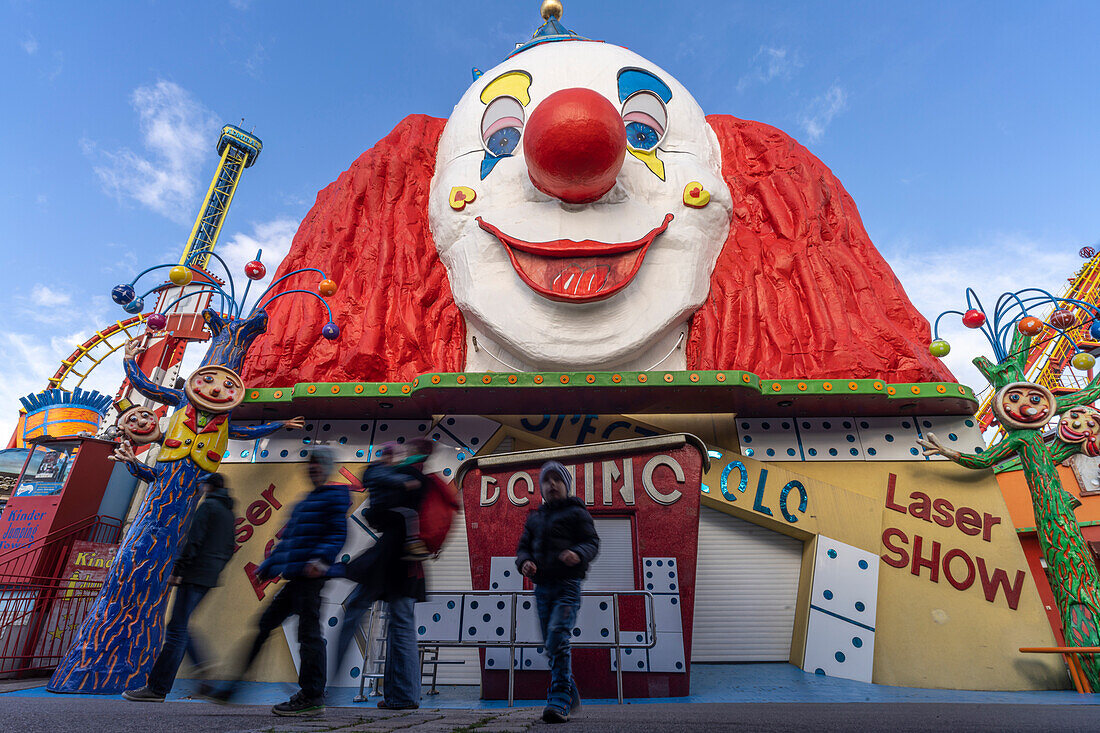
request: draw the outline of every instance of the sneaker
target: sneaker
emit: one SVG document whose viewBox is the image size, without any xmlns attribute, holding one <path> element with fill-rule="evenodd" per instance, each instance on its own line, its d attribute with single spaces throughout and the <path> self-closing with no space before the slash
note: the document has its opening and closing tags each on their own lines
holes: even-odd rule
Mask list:
<svg viewBox="0 0 1100 733">
<path fill-rule="evenodd" d="M 569 713 L 552 706 L 547 706 L 542 713 L 542 720 L 547 723 L 564 723 L 569 721 Z"/>
<path fill-rule="evenodd" d="M 423 541 L 419 539 L 413 539 L 406 543 L 404 547 L 404 554 L 401 559 L 405 561 L 420 562 L 430 559 L 432 555 Z"/>
<path fill-rule="evenodd" d="M 419 708 L 419 704 L 415 703 L 401 704 L 389 704 L 384 700 L 382 700 L 377 703 L 376 708 L 394 710 L 413 710 Z"/>
<path fill-rule="evenodd" d="M 152 690 L 147 686 L 134 690 L 127 690 L 122 693 L 122 697 L 127 700 L 135 702 L 164 702 L 165 698 L 165 694 L 160 694 Z"/>
<path fill-rule="evenodd" d="M 326 709 L 322 698 L 310 699 L 303 692 L 299 692 L 294 695 L 286 702 L 273 706 L 272 711 L 274 714 L 282 716 L 311 716 L 320 714 Z"/>
</svg>

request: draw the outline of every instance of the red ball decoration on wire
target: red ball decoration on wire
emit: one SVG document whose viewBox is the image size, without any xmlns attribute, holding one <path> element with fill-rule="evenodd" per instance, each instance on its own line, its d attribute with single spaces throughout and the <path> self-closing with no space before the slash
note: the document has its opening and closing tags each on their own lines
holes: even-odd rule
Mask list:
<svg viewBox="0 0 1100 733">
<path fill-rule="evenodd" d="M 146 319 L 147 328 L 151 331 L 161 331 L 165 329 L 167 322 L 167 318 L 165 314 L 161 313 L 151 313 Z"/>
<path fill-rule="evenodd" d="M 1079 251 L 1079 256 L 1085 259 L 1090 259 L 1096 255 L 1095 249 L 1089 246 L 1084 246 Z"/>
<path fill-rule="evenodd" d="M 328 297 L 334 294 L 337 290 L 337 286 L 336 282 L 330 279 L 325 279 L 319 284 L 318 289 L 321 295 L 325 297 Z"/>
<path fill-rule="evenodd" d="M 967 310 L 962 319 L 963 326 L 973 329 L 979 328 L 986 323 L 986 315 L 981 311 L 976 309 Z"/>
<path fill-rule="evenodd" d="M 245 275 L 251 280 L 255 281 L 263 278 L 266 274 L 266 267 L 260 260 L 254 260 L 247 263 L 244 268 Z"/>
<path fill-rule="evenodd" d="M 1049 323 L 1056 328 L 1064 330 L 1076 325 L 1076 317 L 1074 313 L 1067 309 L 1062 308 L 1054 310 L 1049 319 Z"/>
<path fill-rule="evenodd" d="M 1027 316 L 1018 320 L 1017 328 L 1019 332 L 1029 336 L 1037 335 L 1043 329 L 1043 323 L 1039 318 L 1032 316 Z"/>
</svg>

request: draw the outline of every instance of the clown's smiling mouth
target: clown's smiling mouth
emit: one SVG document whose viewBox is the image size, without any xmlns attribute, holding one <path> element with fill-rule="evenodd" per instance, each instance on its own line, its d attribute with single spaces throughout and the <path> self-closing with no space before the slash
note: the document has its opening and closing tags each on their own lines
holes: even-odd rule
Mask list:
<svg viewBox="0 0 1100 733">
<path fill-rule="evenodd" d="M 630 242 L 608 243 L 591 240 L 576 241 L 563 239 L 546 242 L 527 242 L 508 235 L 479 217 L 475 220 L 481 228 L 493 235 L 503 244 L 516 271 L 527 285 L 543 296 L 554 300 L 570 302 L 588 302 L 606 299 L 626 286 L 638 271 L 648 248 L 657 236 L 666 230 L 674 216 L 669 212 L 661 224 L 639 239 Z"/>
</svg>

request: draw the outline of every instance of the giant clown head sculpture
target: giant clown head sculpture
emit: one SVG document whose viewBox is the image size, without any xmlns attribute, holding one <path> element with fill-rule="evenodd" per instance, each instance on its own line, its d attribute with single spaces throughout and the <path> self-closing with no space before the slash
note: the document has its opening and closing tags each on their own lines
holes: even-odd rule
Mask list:
<svg viewBox="0 0 1100 733">
<path fill-rule="evenodd" d="M 448 121 L 411 114 L 318 195 L 276 276 L 304 267 L 320 267 L 342 286 L 327 299 L 343 328 L 337 342 L 321 339 L 322 316 L 284 300 L 270 304 L 268 331 L 254 343 L 242 374 L 249 385 L 279 387 L 305 382 L 411 381 L 427 372 L 560 370 L 741 369 L 769 378 L 872 378 L 900 382 L 950 381 L 947 369 L 927 352 L 930 330 L 868 238 L 852 199 L 825 165 L 787 135 L 767 125 L 724 115 L 705 115 L 683 84 L 664 69 L 620 46 L 581 39 L 552 18 L 529 41 L 466 88 Z"/>
<path fill-rule="evenodd" d="M 732 203 L 721 176 L 721 157 L 716 137 L 695 100 L 669 73 L 626 49 L 601 42 L 544 43 L 516 55 L 481 76 L 460 99 L 440 138 L 429 208 L 432 233 L 468 329 L 503 362 L 527 369 L 586 367 L 647 369 L 671 350 L 680 355 L 678 368 L 683 368 L 683 351 L 670 349 L 667 336 L 685 323 L 707 296 L 712 269 L 728 233 Z"/>
</svg>

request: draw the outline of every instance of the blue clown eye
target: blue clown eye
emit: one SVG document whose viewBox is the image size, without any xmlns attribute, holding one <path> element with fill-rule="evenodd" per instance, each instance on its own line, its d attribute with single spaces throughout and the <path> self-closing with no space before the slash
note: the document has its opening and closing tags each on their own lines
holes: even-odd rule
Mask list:
<svg viewBox="0 0 1100 733">
<path fill-rule="evenodd" d="M 626 129 L 627 143 L 631 148 L 643 150 L 650 150 L 654 148 L 660 140 L 660 135 L 654 128 L 649 125 L 642 122 L 633 121 L 626 124 Z"/>
<path fill-rule="evenodd" d="M 490 135 L 486 141 L 485 145 L 490 154 L 498 157 L 512 154 L 518 145 L 521 135 L 521 131 L 515 127 L 505 127 L 497 130 Z"/>
</svg>

